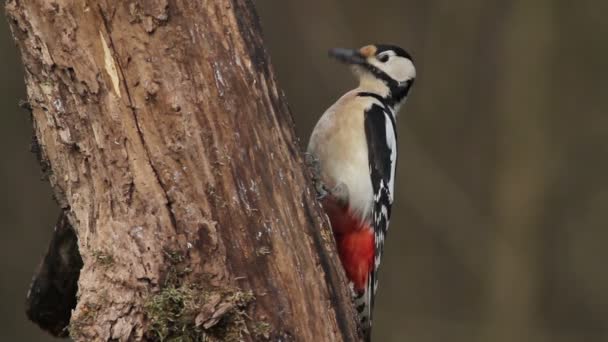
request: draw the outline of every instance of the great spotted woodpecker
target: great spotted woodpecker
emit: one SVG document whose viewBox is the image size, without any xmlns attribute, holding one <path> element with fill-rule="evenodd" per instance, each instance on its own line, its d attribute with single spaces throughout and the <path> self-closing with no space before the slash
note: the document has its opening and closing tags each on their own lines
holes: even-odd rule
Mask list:
<svg viewBox="0 0 608 342">
<path fill-rule="evenodd" d="M 341 261 L 352 287 L 354 299 L 362 330 L 366 340 L 370 341 L 373 303 L 378 281 L 378 271 L 390 218 L 394 194 L 395 171 L 397 159 L 396 113 L 405 101 L 416 75 L 411 56 L 404 50 L 396 46 L 378 44 L 365 46 L 357 50 L 332 48 L 328 54 L 340 61 L 350 65 L 359 81 L 359 86 L 345 94 L 323 114 L 313 130 L 307 151 L 315 170 L 315 181 L 324 208 L 329 217 Z"/>
</svg>

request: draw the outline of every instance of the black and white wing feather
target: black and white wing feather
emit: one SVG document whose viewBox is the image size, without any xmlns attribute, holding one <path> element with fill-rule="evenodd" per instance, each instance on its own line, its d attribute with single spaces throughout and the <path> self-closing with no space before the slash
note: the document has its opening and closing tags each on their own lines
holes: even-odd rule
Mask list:
<svg viewBox="0 0 608 342">
<path fill-rule="evenodd" d="M 377 287 L 378 280 L 377 273 L 382 256 L 384 240 L 387 233 L 392 208 L 395 173 L 397 158 L 397 135 L 394 114 L 390 108 L 375 103 L 365 112 L 365 130 L 368 147 L 368 154 L 370 173 L 372 183 L 373 197 L 372 219 L 375 238 L 375 251 L 374 268 L 368 280 L 368 289 L 372 290 L 370 294 L 370 312 L 373 307 L 373 300 Z"/>
</svg>

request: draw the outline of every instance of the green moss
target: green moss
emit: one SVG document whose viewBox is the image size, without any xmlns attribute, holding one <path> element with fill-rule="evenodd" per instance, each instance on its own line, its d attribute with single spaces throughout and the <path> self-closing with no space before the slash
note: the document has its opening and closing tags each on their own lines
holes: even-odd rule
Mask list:
<svg viewBox="0 0 608 342">
<path fill-rule="evenodd" d="M 175 287 L 179 287 L 180 283 L 180 279 L 187 273 L 191 272 L 191 270 L 183 265 L 183 261 L 185 260 L 185 255 L 181 252 L 168 249 L 164 249 L 164 254 L 165 258 L 168 262 L 168 267 L 166 275 L 163 283 L 165 288 Z"/>
<path fill-rule="evenodd" d="M 182 252 L 178 251 L 174 251 L 169 249 L 164 249 L 164 252 L 165 256 L 169 262 L 173 265 L 177 265 L 181 263 L 185 260 L 185 256 Z"/>
<path fill-rule="evenodd" d="M 271 326 L 268 322 L 260 321 L 262 322 L 257 322 L 255 323 L 253 328 L 254 332 L 254 336 L 258 339 L 264 339 L 268 340 L 270 337 L 271 330 Z"/>
<path fill-rule="evenodd" d="M 152 335 L 156 337 L 161 341 L 198 341 L 202 332 L 194 326 L 194 313 L 192 309 L 197 301 L 192 290 L 188 289 L 179 289 L 172 287 L 167 287 L 159 293 L 151 297 L 145 305 L 144 309 L 150 321 Z"/>
<path fill-rule="evenodd" d="M 160 341 L 190 342 L 199 341 L 240 341 L 247 332 L 247 316 L 244 310 L 254 298 L 253 293 L 231 290 L 227 291 L 217 290 L 209 291 L 201 290 L 193 286 L 185 286 L 177 287 L 169 286 L 149 298 L 144 307 L 150 323 L 148 334 L 149 339 Z M 196 325 L 196 318 L 206 310 L 212 310 L 207 314 L 211 315 L 222 305 L 228 308 L 218 321 L 210 325 L 208 329 L 204 329 L 204 324 Z M 205 307 L 209 303 L 211 298 L 215 298 L 215 302 Z"/>
</svg>

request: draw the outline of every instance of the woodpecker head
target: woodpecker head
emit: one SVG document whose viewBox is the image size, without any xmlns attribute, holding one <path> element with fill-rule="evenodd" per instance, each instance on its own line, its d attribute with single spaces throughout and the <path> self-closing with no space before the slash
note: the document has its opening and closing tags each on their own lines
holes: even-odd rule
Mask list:
<svg viewBox="0 0 608 342">
<path fill-rule="evenodd" d="M 329 51 L 329 55 L 344 63 L 351 65 L 360 82 L 360 87 L 373 91 L 396 104 L 400 103 L 405 99 L 416 76 L 416 72 L 411 55 L 403 49 L 393 45 L 378 44 L 374 45 L 368 45 L 358 49 L 352 49 L 334 48 Z"/>
</svg>

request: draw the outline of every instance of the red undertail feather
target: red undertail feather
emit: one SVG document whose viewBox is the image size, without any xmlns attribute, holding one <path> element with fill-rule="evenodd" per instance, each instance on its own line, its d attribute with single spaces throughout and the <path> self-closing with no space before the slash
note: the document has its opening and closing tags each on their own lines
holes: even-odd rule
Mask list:
<svg viewBox="0 0 608 342">
<path fill-rule="evenodd" d="M 337 245 L 339 255 L 347 276 L 353 284 L 355 290 L 360 293 L 364 291 L 367 284 L 367 279 L 373 267 L 374 261 L 374 235 L 373 230 L 369 223 L 362 220 L 347 207 L 343 207 L 336 203 L 331 199 L 323 200 L 323 205 L 329 217 L 332 228 Z"/>
</svg>

